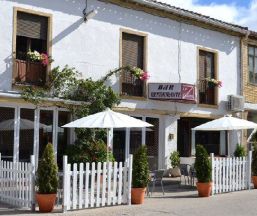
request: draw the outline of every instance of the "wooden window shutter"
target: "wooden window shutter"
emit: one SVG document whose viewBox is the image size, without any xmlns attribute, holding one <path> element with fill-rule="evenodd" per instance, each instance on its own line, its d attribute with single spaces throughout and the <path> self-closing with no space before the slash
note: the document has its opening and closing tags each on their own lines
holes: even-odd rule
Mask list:
<svg viewBox="0 0 257 216">
<path fill-rule="evenodd" d="M 122 66 L 128 66 L 137 67 L 143 69 L 144 65 L 144 37 L 127 33 L 122 33 Z M 126 71 L 124 71 L 122 77 L 122 94 L 136 96 L 143 96 L 143 90 L 144 82 L 141 80 L 134 77 L 130 72 Z"/>
<path fill-rule="evenodd" d="M 203 80 L 205 77 L 205 52 L 201 50 L 199 52 L 199 80 Z"/>
<path fill-rule="evenodd" d="M 17 36 L 22 36 L 30 38 L 38 39 L 47 40 L 48 20 L 48 18 L 43 16 L 35 15 L 23 12 L 18 12 L 17 15 Z"/>
</svg>

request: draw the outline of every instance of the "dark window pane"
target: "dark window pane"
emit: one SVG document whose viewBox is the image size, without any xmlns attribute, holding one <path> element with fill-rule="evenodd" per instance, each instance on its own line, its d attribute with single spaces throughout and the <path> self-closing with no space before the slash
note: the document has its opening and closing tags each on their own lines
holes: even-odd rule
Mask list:
<svg viewBox="0 0 257 216">
<path fill-rule="evenodd" d="M 33 155 L 34 137 L 34 110 L 30 109 L 21 109 L 20 112 L 20 132 L 19 155 L 19 160 L 27 162 L 30 161 L 30 156 Z"/>
<path fill-rule="evenodd" d="M 47 143 L 52 143 L 53 129 L 53 111 L 47 110 L 41 110 L 40 113 L 40 118 L 39 135 L 39 157 L 40 159 Z"/>
<path fill-rule="evenodd" d="M 68 123 L 70 118 L 70 114 L 69 112 L 59 111 L 58 118 L 58 141 L 57 154 L 57 158 L 58 166 L 60 170 L 62 169 L 63 155 L 65 154 L 69 139 L 69 128 L 62 128 L 62 126 Z"/>
<path fill-rule="evenodd" d="M 14 124 L 15 110 L 14 108 L 10 108 L 0 107 L 0 150 L 2 159 L 7 160 L 13 160 L 13 155 L 14 137 Z"/>
</svg>

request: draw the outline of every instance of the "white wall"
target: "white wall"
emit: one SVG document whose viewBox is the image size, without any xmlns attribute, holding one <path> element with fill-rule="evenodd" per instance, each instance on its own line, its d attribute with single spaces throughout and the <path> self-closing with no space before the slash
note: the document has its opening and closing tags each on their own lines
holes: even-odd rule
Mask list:
<svg viewBox="0 0 257 216">
<path fill-rule="evenodd" d="M 239 88 L 238 82 L 239 74 L 239 38 L 186 24 L 182 24 L 168 19 L 154 16 L 141 12 L 127 9 L 94 0 L 89 0 L 88 10 L 97 9 L 98 13 L 94 18 L 85 23 L 82 18 L 82 11 L 84 7 L 84 1 L 80 0 L 73 1 L 67 0 L 43 1 L 20 0 L 16 1 L 0 1 L 0 12 L 5 19 L 0 19 L 0 33 L 2 36 L 0 59 L 0 89 L 7 90 L 11 90 L 11 84 L 12 70 L 11 63 L 12 41 L 12 29 L 13 7 L 16 6 L 53 14 L 53 44 L 52 55 L 55 61 L 52 66 L 63 66 L 66 64 L 76 67 L 82 73 L 84 77 L 91 77 L 97 79 L 106 74 L 107 71 L 119 67 L 119 46 L 120 28 L 127 28 L 143 32 L 148 34 L 148 65 L 147 69 L 151 76 L 149 82 L 183 82 L 192 84 L 196 84 L 197 78 L 197 47 L 206 47 L 218 51 L 219 55 L 219 79 L 223 81 L 224 87 L 219 90 L 219 102 L 221 103 L 220 110 L 216 113 L 224 113 L 224 102 L 227 98 L 227 94 L 239 94 Z M 157 106 L 163 107 L 174 110 L 174 103 L 163 103 L 149 101 L 137 104 L 138 107 L 144 107 L 153 108 Z M 208 113 L 215 111 L 208 109 L 200 109 L 195 106 L 179 104 L 178 108 L 186 111 Z M 119 86 L 115 77 L 113 77 L 110 84 L 118 91 Z M 120 106 L 136 106 L 135 101 L 126 101 Z M 178 62 L 181 62 L 181 71 L 180 69 L 181 80 L 179 80 L 178 68 Z M 180 46 L 181 52 L 181 57 L 179 61 L 178 50 Z"/>
</svg>

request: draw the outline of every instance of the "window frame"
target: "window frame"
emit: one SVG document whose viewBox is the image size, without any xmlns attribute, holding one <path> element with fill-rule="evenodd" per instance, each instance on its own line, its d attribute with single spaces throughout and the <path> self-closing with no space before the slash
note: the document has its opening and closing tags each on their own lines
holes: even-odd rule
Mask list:
<svg viewBox="0 0 257 216">
<path fill-rule="evenodd" d="M 247 79 L 249 84 L 257 86 L 257 78 L 256 81 L 253 75 L 253 78 L 255 82 L 251 82 L 250 77 L 250 73 L 249 60 L 250 56 L 253 57 L 253 74 L 255 74 L 255 67 L 257 67 L 257 60 L 255 63 L 255 58 L 257 58 L 257 52 L 255 52 L 256 48 L 257 50 L 257 45 L 249 44 L 247 46 L 247 70 L 248 76 L 247 74 L 248 79 Z M 249 54 L 249 48 L 252 47 L 254 49 L 254 54 L 252 55 Z"/>
<path fill-rule="evenodd" d="M 12 83 L 15 87 L 15 72 L 16 68 L 15 64 L 16 58 L 16 46 L 17 40 L 16 42 L 17 32 L 17 13 L 20 12 L 26 13 L 34 15 L 43 16 L 47 18 L 48 19 L 47 38 L 47 47 L 46 47 L 48 55 L 52 56 L 52 14 L 47 13 L 39 11 L 29 9 L 18 7 L 14 7 L 13 10 L 13 24 L 12 43 L 12 60 L 13 64 L 12 69 Z M 51 68 L 50 64 L 49 66 L 48 64 L 46 71 L 46 84 L 48 81 L 48 75 Z"/>
<path fill-rule="evenodd" d="M 119 54 L 119 64 L 121 68 L 122 66 L 122 42 L 123 36 L 122 38 L 123 33 L 131 34 L 143 37 L 144 38 L 143 61 L 143 70 L 146 71 L 147 71 L 147 66 L 148 66 L 147 62 L 148 58 L 148 34 L 141 32 L 128 29 L 120 28 Z M 147 94 L 147 80 L 144 81 L 143 89 L 143 93 L 142 96 L 135 96 L 123 95 L 122 92 L 122 86 L 123 74 L 121 73 L 119 77 L 119 91 L 120 97 L 126 99 L 126 98 L 131 99 L 142 100 L 146 100 Z"/>
<path fill-rule="evenodd" d="M 198 107 L 209 108 L 218 109 L 218 104 L 219 92 L 219 88 L 217 87 L 215 87 L 214 104 L 206 104 L 200 103 L 199 92 L 199 85 L 200 75 L 199 71 L 200 67 L 199 63 L 200 55 L 200 51 L 208 52 L 213 54 L 214 56 L 214 78 L 218 80 L 219 79 L 218 74 L 219 74 L 218 71 L 219 66 L 218 62 L 219 54 L 217 50 L 212 49 L 204 47 L 197 47 L 197 78 L 196 83 L 198 84 L 197 93 L 197 103 Z"/>
</svg>

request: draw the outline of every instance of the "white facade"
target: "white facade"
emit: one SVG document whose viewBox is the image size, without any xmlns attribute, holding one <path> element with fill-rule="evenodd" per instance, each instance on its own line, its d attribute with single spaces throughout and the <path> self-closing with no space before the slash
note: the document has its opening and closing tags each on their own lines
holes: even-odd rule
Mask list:
<svg viewBox="0 0 257 216">
<path fill-rule="evenodd" d="M 217 52 L 218 64 L 218 79 L 223 82 L 223 87 L 218 90 L 218 108 L 204 108 L 194 104 L 188 104 L 147 100 L 123 99 L 118 109 L 136 116 L 159 118 L 159 152 L 158 167 L 163 168 L 169 165 L 168 159 L 170 152 L 177 149 L 177 121 L 183 113 L 189 116 L 222 116 L 227 113 L 226 107 L 227 95 L 240 95 L 240 38 L 232 35 L 210 30 L 141 12 L 94 0 L 88 0 L 88 11 L 94 9 L 98 11 L 97 15 L 86 22 L 83 21 L 82 12 L 85 6 L 83 0 L 67 1 L 58 0 L 52 1 L 48 0 L 44 1 L 19 1 L 1 0 L 0 5 L 0 13 L 5 18 L 0 20 L 1 49 L 0 56 L 0 89 L 4 91 L 12 91 L 12 46 L 13 24 L 13 8 L 17 7 L 52 14 L 52 54 L 54 61 L 51 67 L 68 65 L 74 67 L 81 72 L 83 77 L 91 77 L 98 80 L 110 70 L 120 67 L 120 29 L 130 30 L 147 34 L 146 69 L 150 75 L 150 79 L 146 82 L 165 82 L 176 83 L 180 82 L 197 85 L 198 75 L 198 48 L 204 48 Z M 116 92 L 120 92 L 118 78 L 114 76 L 109 83 Z M 169 134 L 175 135 L 172 139 L 168 139 Z"/>
</svg>

